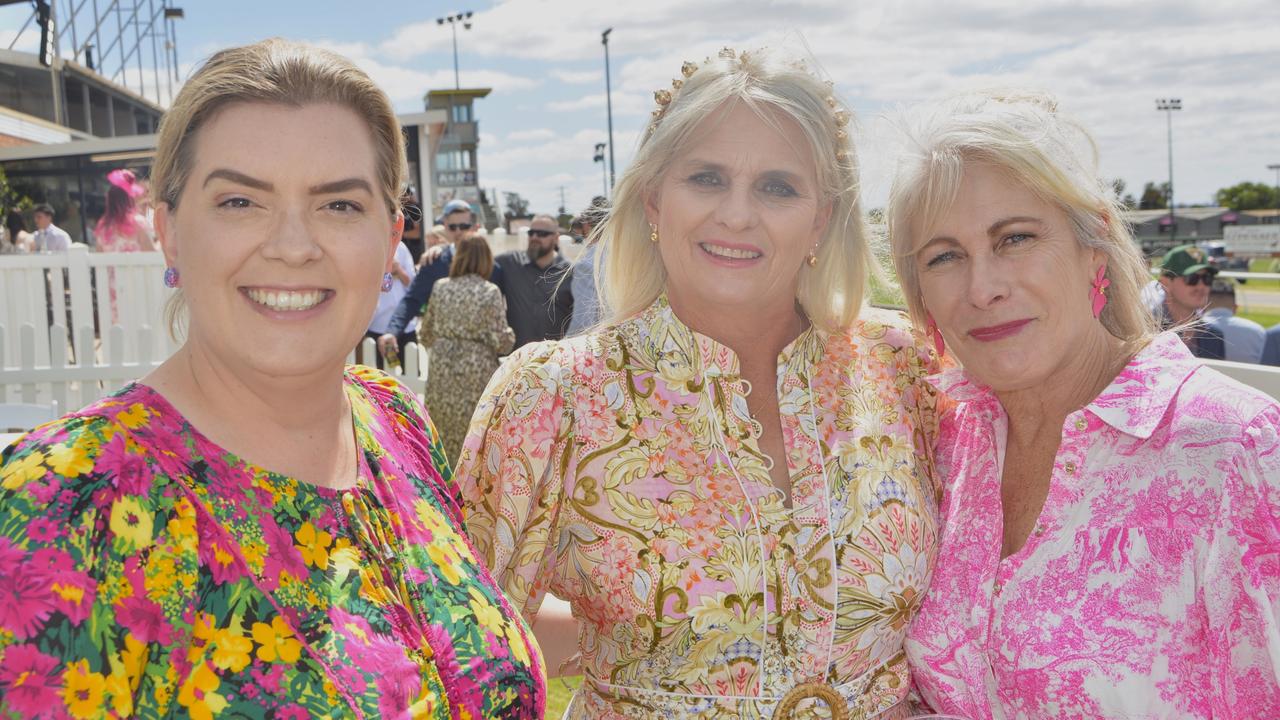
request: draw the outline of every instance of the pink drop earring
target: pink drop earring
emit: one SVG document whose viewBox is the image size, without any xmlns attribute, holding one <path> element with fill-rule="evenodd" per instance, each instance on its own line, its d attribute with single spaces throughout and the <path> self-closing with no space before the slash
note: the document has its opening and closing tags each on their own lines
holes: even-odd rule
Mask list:
<svg viewBox="0 0 1280 720">
<path fill-rule="evenodd" d="M 1105 293 L 1106 288 L 1110 286 L 1111 281 L 1105 277 L 1106 265 L 1102 265 L 1098 269 L 1091 288 L 1092 313 L 1095 319 L 1100 318 L 1100 314 L 1107 303 L 1108 299 Z"/>
<path fill-rule="evenodd" d="M 945 344 L 943 336 L 931 314 L 927 314 L 927 327 L 930 333 L 937 356 L 942 357 L 945 352 Z"/>
</svg>

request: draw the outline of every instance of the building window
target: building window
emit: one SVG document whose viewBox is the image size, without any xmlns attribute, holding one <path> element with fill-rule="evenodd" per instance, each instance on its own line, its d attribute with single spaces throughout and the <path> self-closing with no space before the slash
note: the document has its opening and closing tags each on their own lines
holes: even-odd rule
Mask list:
<svg viewBox="0 0 1280 720">
<path fill-rule="evenodd" d="M 471 104 L 464 104 L 462 105 L 456 105 L 452 106 L 452 121 L 455 123 L 460 123 L 471 122 Z"/>
<path fill-rule="evenodd" d="M 452 150 L 442 151 L 437 154 L 436 165 L 436 170 L 469 170 L 474 168 L 474 150 L 460 150 Z"/>
</svg>

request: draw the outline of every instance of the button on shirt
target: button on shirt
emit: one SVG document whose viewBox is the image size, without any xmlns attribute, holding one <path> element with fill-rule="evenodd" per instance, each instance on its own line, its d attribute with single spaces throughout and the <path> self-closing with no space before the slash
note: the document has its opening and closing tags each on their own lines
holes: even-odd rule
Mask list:
<svg viewBox="0 0 1280 720">
<path fill-rule="evenodd" d="M 1067 417 L 1040 519 L 1022 549 L 1002 560 L 1001 478 L 1009 420 L 993 393 L 956 369 L 938 376 L 938 386 L 957 402 L 956 412 L 943 422 L 937 463 L 945 485 L 941 545 L 932 583 L 905 646 L 915 684 L 934 711 L 974 718 L 1280 718 L 1280 403 L 1209 369 L 1191 355 L 1175 334 L 1166 331 L 1140 352 L 1093 402 Z"/>
<path fill-rule="evenodd" d="M 495 281 L 505 296 L 507 303 L 507 319 L 516 336 L 515 348 L 531 342 L 564 337 L 573 312 L 573 298 L 570 281 L 565 274 L 570 272 L 570 263 L 558 253 L 554 261 L 545 268 L 541 268 L 531 260 L 526 251 L 514 250 L 495 257 L 495 264 L 501 271 Z"/>
<path fill-rule="evenodd" d="M 34 234 L 35 252 L 57 252 L 69 250 L 72 240 L 68 233 L 55 225 L 51 224 L 46 228 L 37 230 Z"/>
</svg>

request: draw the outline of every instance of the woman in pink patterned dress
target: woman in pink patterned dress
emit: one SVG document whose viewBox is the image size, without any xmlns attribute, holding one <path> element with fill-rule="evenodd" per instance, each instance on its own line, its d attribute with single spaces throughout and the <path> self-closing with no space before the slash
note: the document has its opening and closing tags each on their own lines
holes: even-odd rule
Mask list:
<svg viewBox="0 0 1280 720">
<path fill-rule="evenodd" d="M 922 115 L 914 152 L 903 161 L 891 195 L 890 232 L 897 266 L 913 317 L 964 367 L 944 372 L 936 382 L 957 404 L 943 424 L 938 461 L 945 485 L 940 559 L 927 597 L 906 641 L 915 685 L 934 710 L 978 718 L 1280 718 L 1280 436 L 1280 404 L 1207 368 L 1170 332 L 1158 334 L 1139 297 L 1149 276 L 1107 184 L 1098 177 L 1093 140 L 1046 96 L 974 94 Z"/>
<path fill-rule="evenodd" d="M 902 641 L 933 565 L 937 527 L 931 449 L 935 424 L 932 360 L 898 314 L 862 310 L 863 290 L 872 259 L 866 243 L 845 113 L 826 84 L 771 53 L 724 53 L 699 65 L 687 62 L 674 88 L 657 92 L 659 108 L 634 162 L 618 183 L 611 213 L 601 228 L 604 304 L 616 314 L 598 330 L 569 340 L 525 345 L 498 371 L 479 405 L 458 465 L 470 533 L 517 608 L 533 619 L 546 591 L 569 601 L 580 624 L 578 642 L 585 679 L 569 718 L 830 718 L 824 704 L 846 707 L 853 717 L 902 718 L 909 685 Z"/>
<path fill-rule="evenodd" d="M 106 197 L 106 209 L 94 228 L 97 252 L 129 252 L 152 251 L 156 249 L 151 228 L 145 217 L 139 210 L 137 199 L 146 194 L 146 189 L 136 178 L 133 172 L 127 169 L 116 169 L 107 174 L 110 185 Z M 118 322 L 116 275 L 114 268 L 108 268 L 107 274 L 111 309 L 112 323 Z"/>
</svg>

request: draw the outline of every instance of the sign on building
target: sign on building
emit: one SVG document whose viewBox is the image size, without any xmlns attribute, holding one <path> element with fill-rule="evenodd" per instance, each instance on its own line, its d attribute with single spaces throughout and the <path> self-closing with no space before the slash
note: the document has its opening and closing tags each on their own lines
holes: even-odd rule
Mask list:
<svg viewBox="0 0 1280 720">
<path fill-rule="evenodd" d="M 1228 226 L 1224 228 L 1224 242 L 1226 250 L 1234 255 L 1249 255 L 1270 256 L 1274 254 L 1280 254 L 1280 225 L 1254 225 L 1252 226 Z"/>
</svg>

